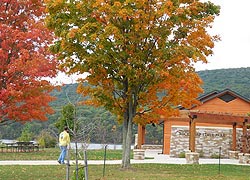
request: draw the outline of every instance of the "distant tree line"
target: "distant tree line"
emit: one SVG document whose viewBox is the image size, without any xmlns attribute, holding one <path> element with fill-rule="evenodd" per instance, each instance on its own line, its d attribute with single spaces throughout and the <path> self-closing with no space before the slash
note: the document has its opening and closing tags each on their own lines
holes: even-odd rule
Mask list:
<svg viewBox="0 0 250 180">
<path fill-rule="evenodd" d="M 57 139 L 56 135 L 60 132 L 55 127 L 55 125 L 61 117 L 61 112 L 64 106 L 68 105 L 69 100 L 73 102 L 80 101 L 85 101 L 80 95 L 76 93 L 77 84 L 69 84 L 61 87 L 61 91 L 55 90 L 50 94 L 58 98 L 50 104 L 55 111 L 55 113 L 48 116 L 48 121 L 44 122 L 34 121 L 23 124 L 19 123 L 13 123 L 7 126 L 0 126 L 0 139 L 8 139 L 29 138 L 30 140 L 51 141 L 51 136 Z M 203 86 L 204 94 L 216 90 L 222 90 L 228 88 L 247 98 L 250 98 L 250 67 L 248 68 L 239 68 L 227 69 L 209 70 L 199 71 L 198 73 L 204 83 Z M 121 136 L 122 131 L 119 123 L 117 123 L 115 116 L 101 108 L 96 108 L 88 106 L 80 106 L 79 111 L 80 115 L 85 123 L 95 122 L 96 127 L 91 137 L 90 142 L 95 143 L 109 144 L 116 143 L 121 143 Z M 162 144 L 163 130 L 161 125 L 152 126 L 150 125 L 146 127 L 146 143 L 155 144 Z M 133 129 L 135 135 L 137 131 L 136 124 Z M 43 145 L 47 146 L 45 141 Z M 55 145 L 51 142 L 48 144 Z"/>
<path fill-rule="evenodd" d="M 250 90 L 249 92 L 250 86 L 250 67 L 246 67 L 248 68 L 235 68 L 227 69 L 209 70 L 199 71 L 198 73 L 204 83 L 203 85 L 204 93 L 206 93 L 210 92 L 214 90 L 223 90 L 227 88 L 228 88 L 249 99 L 250 97 Z"/>
</svg>

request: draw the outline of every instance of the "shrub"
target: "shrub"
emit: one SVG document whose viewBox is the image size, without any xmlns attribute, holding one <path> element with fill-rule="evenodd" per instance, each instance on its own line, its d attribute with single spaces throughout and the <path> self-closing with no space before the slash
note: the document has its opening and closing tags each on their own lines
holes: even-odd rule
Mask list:
<svg viewBox="0 0 250 180">
<path fill-rule="evenodd" d="M 84 180 L 85 179 L 84 166 L 80 164 L 79 163 L 78 174 L 78 179 L 81 180 L 79 179 Z M 74 169 L 73 174 L 72 180 L 76 180 L 76 169 L 75 171 Z"/>
<path fill-rule="evenodd" d="M 181 152 L 178 157 L 181 158 L 185 158 L 185 152 Z"/>
<path fill-rule="evenodd" d="M 219 159 L 219 155 L 215 154 L 212 154 L 210 157 L 213 159 Z"/>
<path fill-rule="evenodd" d="M 198 153 L 199 153 L 199 157 L 201 158 L 204 157 L 204 153 L 201 149 Z"/>
<path fill-rule="evenodd" d="M 41 132 L 37 138 L 37 142 L 38 142 L 40 147 L 46 148 L 55 147 L 57 143 L 57 138 L 53 136 L 48 132 L 44 130 L 42 131 Z"/>
</svg>

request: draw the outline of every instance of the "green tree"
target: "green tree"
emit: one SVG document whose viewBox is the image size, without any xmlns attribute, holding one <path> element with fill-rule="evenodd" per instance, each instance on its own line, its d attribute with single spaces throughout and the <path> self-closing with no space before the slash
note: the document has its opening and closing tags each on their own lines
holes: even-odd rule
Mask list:
<svg viewBox="0 0 250 180">
<path fill-rule="evenodd" d="M 23 128 L 21 135 L 18 139 L 19 141 L 23 141 L 27 142 L 33 140 L 34 136 L 32 132 L 31 131 L 31 125 L 29 124 L 25 124 L 25 126 Z"/>
<path fill-rule="evenodd" d="M 61 116 L 55 124 L 55 125 L 61 133 L 62 130 L 63 131 L 65 126 L 70 127 L 68 128 L 73 129 L 74 125 L 74 119 L 75 109 L 73 105 L 69 103 L 70 104 L 68 104 L 64 106 L 63 107 L 61 112 Z"/>
<path fill-rule="evenodd" d="M 58 38 L 51 50 L 58 55 L 63 70 L 70 74 L 77 73 L 81 74 L 88 73 L 87 77 L 81 80 L 88 82 L 89 86 L 80 85 L 77 91 L 91 98 L 90 104 L 104 107 L 111 112 L 117 115 L 119 121 L 123 122 L 123 150 L 122 167 L 127 169 L 130 165 L 130 157 L 133 123 L 147 124 L 158 121 L 161 116 L 167 117 L 178 113 L 174 107 L 181 105 L 187 108 L 198 102 L 194 99 L 203 91 L 200 86 L 202 82 L 196 73 L 193 64 L 198 61 L 206 62 L 206 56 L 211 55 L 214 42 L 219 38 L 208 34 L 207 28 L 211 27 L 215 16 L 219 14 L 219 7 L 210 2 L 204 2 L 189 0 L 84 0 L 59 1 L 46 0 L 48 16 L 47 21 L 47 26 L 54 31 Z M 158 93 L 163 94 L 160 98 Z"/>
<path fill-rule="evenodd" d="M 83 108 L 78 101 L 72 102 L 70 100 L 68 96 L 67 96 L 70 103 L 64 106 L 62 110 L 62 114 L 61 117 L 56 124 L 57 127 L 62 131 L 61 127 L 62 128 L 66 127 L 65 126 L 69 127 L 71 138 L 74 142 L 75 148 L 75 159 L 76 169 L 75 178 L 78 179 L 78 171 L 79 173 L 78 165 L 79 167 L 78 160 L 78 153 L 80 148 L 82 147 L 83 150 L 86 151 L 86 146 L 89 142 L 90 138 L 95 127 L 95 124 L 92 122 L 87 123 L 85 122 L 86 118 L 82 117 L 80 112 L 79 114 L 79 109 Z M 80 147 L 78 147 L 78 143 L 82 143 L 83 145 Z M 87 167 L 85 167 L 86 171 Z"/>
</svg>

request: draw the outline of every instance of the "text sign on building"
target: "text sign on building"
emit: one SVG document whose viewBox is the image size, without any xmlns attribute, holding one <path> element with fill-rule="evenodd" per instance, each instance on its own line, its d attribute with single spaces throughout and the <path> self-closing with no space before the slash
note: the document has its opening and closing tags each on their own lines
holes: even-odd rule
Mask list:
<svg viewBox="0 0 250 180">
<path fill-rule="evenodd" d="M 223 133 L 214 133 L 208 132 L 210 133 L 206 132 L 196 132 L 196 136 L 201 137 L 225 137 L 225 134 Z M 179 130 L 181 129 L 175 131 L 175 133 L 176 135 L 180 135 L 189 136 L 189 131 L 187 130 Z"/>
</svg>

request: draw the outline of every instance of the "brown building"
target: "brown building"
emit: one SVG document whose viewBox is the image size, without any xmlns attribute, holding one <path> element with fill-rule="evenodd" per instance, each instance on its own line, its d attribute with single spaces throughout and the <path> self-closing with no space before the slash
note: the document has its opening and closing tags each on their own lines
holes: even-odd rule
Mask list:
<svg viewBox="0 0 250 180">
<path fill-rule="evenodd" d="M 164 119 L 164 133 L 163 154 L 167 154 L 173 156 L 177 156 L 181 153 L 189 150 L 192 152 L 199 152 L 201 156 L 211 156 L 218 152 L 219 147 L 221 147 L 223 156 L 227 157 L 229 151 L 235 151 L 248 152 L 249 150 L 247 136 L 247 124 L 250 123 L 250 118 L 248 115 L 250 112 L 250 100 L 229 89 L 226 89 L 222 91 L 214 91 L 198 98 L 200 105 L 192 107 L 191 109 L 180 109 L 180 115 L 177 117 L 172 117 Z M 145 143 L 145 127 L 138 125 L 138 148 Z"/>
</svg>

